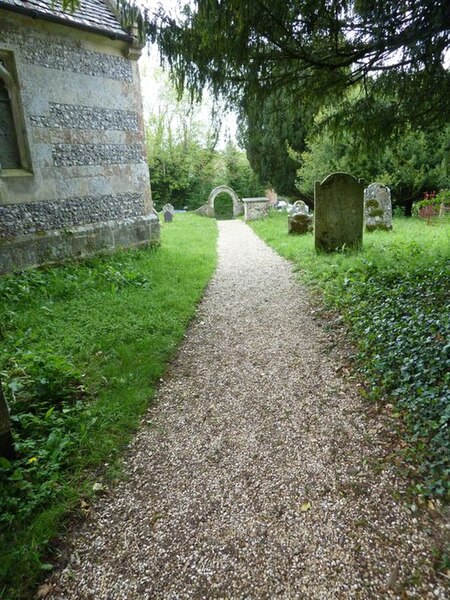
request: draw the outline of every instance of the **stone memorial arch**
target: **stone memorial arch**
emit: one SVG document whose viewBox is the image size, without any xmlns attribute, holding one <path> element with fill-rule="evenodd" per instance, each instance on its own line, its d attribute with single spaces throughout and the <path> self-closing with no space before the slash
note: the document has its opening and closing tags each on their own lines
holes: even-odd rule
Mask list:
<svg viewBox="0 0 450 600">
<path fill-rule="evenodd" d="M 215 200 L 219 194 L 224 193 L 228 194 L 231 198 L 233 203 L 233 217 L 236 217 L 244 213 L 244 206 L 242 202 L 238 197 L 235 191 L 230 187 L 226 185 L 220 185 L 213 189 L 210 194 L 207 203 L 201 206 L 196 212 L 199 214 L 210 217 L 215 217 L 215 213 L 214 204 Z"/>
</svg>

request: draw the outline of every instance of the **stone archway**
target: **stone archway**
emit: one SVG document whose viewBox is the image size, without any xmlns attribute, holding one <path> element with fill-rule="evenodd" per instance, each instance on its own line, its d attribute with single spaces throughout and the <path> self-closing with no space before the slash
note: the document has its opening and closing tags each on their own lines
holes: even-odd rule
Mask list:
<svg viewBox="0 0 450 600">
<path fill-rule="evenodd" d="M 233 217 L 236 217 L 244 213 L 244 206 L 242 202 L 238 197 L 235 191 L 230 187 L 226 185 L 220 185 L 213 189 L 210 194 L 207 203 L 200 207 L 196 212 L 203 215 L 211 217 L 215 217 L 214 202 L 216 198 L 219 194 L 224 193 L 228 194 L 231 198 L 233 203 Z"/>
</svg>

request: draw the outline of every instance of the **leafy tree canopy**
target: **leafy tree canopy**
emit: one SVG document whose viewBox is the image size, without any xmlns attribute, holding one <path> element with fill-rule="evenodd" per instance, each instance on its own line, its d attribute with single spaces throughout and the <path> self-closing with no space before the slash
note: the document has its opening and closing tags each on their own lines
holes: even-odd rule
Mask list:
<svg viewBox="0 0 450 600">
<path fill-rule="evenodd" d="M 239 142 L 246 150 L 251 166 L 265 184 L 276 189 L 278 193 L 290 196 L 298 195 L 298 191 L 295 186 L 295 179 L 298 162 L 292 158 L 289 149 L 294 148 L 297 153 L 305 150 L 305 138 L 311 117 L 306 108 L 297 102 L 284 90 L 275 90 L 270 94 L 261 99 L 247 91 L 239 108 Z"/>
<path fill-rule="evenodd" d="M 152 79 L 158 90 L 158 98 L 153 107 L 147 125 L 147 143 L 153 201 L 159 210 L 168 201 L 178 208 L 196 209 L 206 202 L 211 191 L 215 187 L 222 184 L 230 185 L 240 197 L 260 195 L 263 191 L 244 153 L 236 148 L 230 138 L 222 150 L 217 149 L 219 131 L 211 127 L 212 123 L 207 114 L 213 107 L 204 102 L 202 106 L 191 105 L 189 98 L 185 96 L 178 98 L 167 77 L 156 69 Z"/>
<path fill-rule="evenodd" d="M 368 153 L 361 150 L 355 154 L 351 150 L 353 140 L 351 134 L 344 130 L 337 136 L 326 130 L 319 135 L 312 135 L 307 138 L 307 150 L 296 157 L 300 166 L 297 172 L 297 187 L 302 195 L 313 198 L 315 181 L 321 180 L 332 171 L 347 171 L 364 180 L 366 184 L 378 180 L 391 188 L 394 204 L 403 207 L 409 213 L 413 201 L 421 197 L 424 192 L 450 187 L 450 125 L 437 132 L 425 132 L 409 128 L 395 144 L 387 146 L 381 153 Z"/>
<path fill-rule="evenodd" d="M 261 98 L 276 89 L 289 90 L 289 94 L 298 93 L 298 100 L 316 106 L 345 98 L 346 89 L 357 84 L 363 92 L 355 105 L 341 105 L 355 121 L 355 126 L 389 129 L 414 121 L 416 126 L 447 122 L 450 109 L 446 98 L 450 92 L 449 74 L 444 65 L 445 54 L 449 46 L 450 4 L 445 0 L 294 0 L 195 0 L 190 6 L 186 5 L 180 17 L 170 17 L 161 10 L 156 20 L 156 38 L 181 88 L 187 88 L 198 94 L 207 85 L 217 94 L 225 94 L 232 103 L 239 105 L 248 92 Z"/>
</svg>

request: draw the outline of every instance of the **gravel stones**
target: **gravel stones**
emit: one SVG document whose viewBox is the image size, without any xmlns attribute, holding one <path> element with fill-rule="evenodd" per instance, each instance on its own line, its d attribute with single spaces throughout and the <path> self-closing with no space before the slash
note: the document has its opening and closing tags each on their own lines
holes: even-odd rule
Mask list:
<svg viewBox="0 0 450 600">
<path fill-rule="evenodd" d="M 126 480 L 101 497 L 84 524 L 69 539 L 60 570 L 51 577 L 51 599 L 231 599 L 446 598 L 444 585 L 436 581 L 432 567 L 430 523 L 422 511 L 413 513 L 393 497 L 405 491 L 386 459 L 394 443 L 383 420 L 370 412 L 351 384 L 340 377 L 342 357 L 327 347 L 328 335 L 312 317 L 307 291 L 296 283 L 289 263 L 277 256 L 242 221 L 220 221 L 219 266 L 186 337 L 161 386 L 155 403 L 130 448 L 126 461 Z"/>
</svg>

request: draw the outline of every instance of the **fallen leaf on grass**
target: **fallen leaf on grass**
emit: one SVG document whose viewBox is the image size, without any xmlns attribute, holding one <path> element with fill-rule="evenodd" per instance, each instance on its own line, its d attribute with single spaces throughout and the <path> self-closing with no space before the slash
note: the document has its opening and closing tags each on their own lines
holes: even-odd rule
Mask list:
<svg viewBox="0 0 450 600">
<path fill-rule="evenodd" d="M 311 507 L 311 503 L 309 502 L 305 502 L 300 506 L 300 510 L 301 512 L 305 512 L 309 511 Z"/>
</svg>

